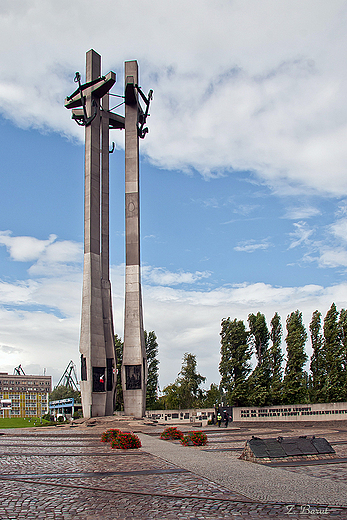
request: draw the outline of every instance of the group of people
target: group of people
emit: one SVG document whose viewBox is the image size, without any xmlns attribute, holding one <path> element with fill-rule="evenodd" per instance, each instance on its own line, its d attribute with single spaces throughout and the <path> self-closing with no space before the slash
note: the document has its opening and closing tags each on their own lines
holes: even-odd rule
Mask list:
<svg viewBox="0 0 347 520">
<path fill-rule="evenodd" d="M 223 420 L 224 421 L 226 429 L 228 427 L 229 417 L 229 413 L 228 415 L 227 411 L 223 411 L 223 418 L 220 410 L 219 412 L 218 410 L 216 423 L 218 424 L 218 427 L 220 427 Z M 212 420 L 212 424 L 215 424 L 215 416 L 213 413 Z"/>
</svg>

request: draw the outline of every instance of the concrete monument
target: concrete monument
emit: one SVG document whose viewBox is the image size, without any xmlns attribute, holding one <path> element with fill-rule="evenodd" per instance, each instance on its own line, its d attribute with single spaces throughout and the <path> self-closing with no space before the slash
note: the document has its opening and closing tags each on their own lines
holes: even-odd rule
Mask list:
<svg viewBox="0 0 347 520">
<path fill-rule="evenodd" d="M 122 383 L 125 414 L 137 417 L 144 417 L 146 407 L 146 393 L 147 365 L 144 336 L 140 266 L 140 210 L 139 187 L 139 137 L 143 138 L 149 130 L 144 127 L 148 114 L 149 104 L 152 97 L 152 91 L 150 91 L 147 99 L 138 85 L 138 66 L 137 61 L 126 61 L 125 66 L 125 211 L 126 233 L 126 264 L 125 297 L 124 342 L 122 372 Z M 147 107 L 144 113 L 139 102 L 139 94 Z"/>
<path fill-rule="evenodd" d="M 72 118 L 80 125 L 85 126 L 85 175 L 84 262 L 80 345 L 81 361 L 81 391 L 84 418 L 112 415 L 114 410 L 116 379 L 116 359 L 114 345 L 111 288 L 109 276 L 109 129 L 125 129 L 125 205 L 126 227 L 126 276 L 124 341 L 122 379 L 125 414 L 140 417 L 145 415 L 147 367 L 144 336 L 140 272 L 140 224 L 139 201 L 139 138 L 144 138 L 149 129 L 145 127 L 152 91 L 146 97 L 138 85 L 138 66 L 136 61 L 125 62 L 125 118 L 109 110 L 109 91 L 117 79 L 112 71 L 101 77 L 101 56 L 91 49 L 86 55 L 86 83 L 82 85 L 80 74 L 76 73 L 75 80 L 79 88 L 66 98 L 65 106 L 72 110 Z M 139 101 L 139 95 L 146 107 L 144 112 Z"/>
<path fill-rule="evenodd" d="M 80 342 L 81 366 L 81 389 L 84 418 L 99 416 L 112 415 L 114 410 L 116 379 L 115 374 L 116 360 L 115 355 L 111 295 L 111 286 L 109 276 L 109 128 L 124 128 L 124 118 L 108 111 L 108 93 L 116 80 L 115 73 L 111 72 L 101 77 L 101 56 L 91 49 L 86 55 L 86 83 L 81 85 L 79 72 L 74 79 L 80 85 L 72 95 L 66 98 L 65 107 L 72 109 L 72 118 L 85 127 L 85 191 L 84 214 L 84 258 L 81 327 Z"/>
</svg>

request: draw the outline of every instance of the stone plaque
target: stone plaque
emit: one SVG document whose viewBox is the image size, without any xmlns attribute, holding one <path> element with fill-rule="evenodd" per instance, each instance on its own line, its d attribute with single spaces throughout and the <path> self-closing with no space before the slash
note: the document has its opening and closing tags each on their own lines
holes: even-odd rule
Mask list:
<svg viewBox="0 0 347 520">
<path fill-rule="evenodd" d="M 129 390 L 134 390 L 141 389 L 141 365 L 125 365 L 126 385 L 126 389 Z"/>
<path fill-rule="evenodd" d="M 312 444 L 314 445 L 318 452 L 320 454 L 335 453 L 335 451 L 331 446 L 328 441 L 324 438 L 312 438 Z"/>
<path fill-rule="evenodd" d="M 276 439 L 272 438 L 268 439 L 252 438 L 247 444 L 256 458 L 276 458 L 293 457 L 322 454 L 335 453 L 334 450 L 326 439 L 320 438 L 301 436 L 302 437 L 290 438 L 285 438 L 279 437 Z"/>
</svg>

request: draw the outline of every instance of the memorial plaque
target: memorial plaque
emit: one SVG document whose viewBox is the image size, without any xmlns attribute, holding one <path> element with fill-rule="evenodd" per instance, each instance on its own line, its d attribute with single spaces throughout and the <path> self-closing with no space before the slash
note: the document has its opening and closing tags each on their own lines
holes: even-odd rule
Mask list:
<svg viewBox="0 0 347 520">
<path fill-rule="evenodd" d="M 141 389 L 141 365 L 125 365 L 126 381 L 126 389 L 129 390 L 136 390 Z"/>
<path fill-rule="evenodd" d="M 266 447 L 269 454 L 270 459 L 272 457 L 286 457 L 286 453 L 278 439 L 266 439 Z"/>
<path fill-rule="evenodd" d="M 298 446 L 302 453 L 306 455 L 317 455 L 318 451 L 315 447 L 313 443 L 311 438 L 299 437 L 298 442 Z"/>
<path fill-rule="evenodd" d="M 315 447 L 320 455 L 321 454 L 335 453 L 335 451 L 331 446 L 328 441 L 324 438 L 312 438 L 312 443 Z"/>
<path fill-rule="evenodd" d="M 248 441 L 248 443 L 255 457 L 260 458 L 269 457 L 268 451 L 267 451 L 265 442 L 261 439 L 255 439 L 255 438 Z"/>
<path fill-rule="evenodd" d="M 281 442 L 282 447 L 284 450 L 287 456 L 292 456 L 301 455 L 303 454 L 299 447 L 298 448 L 298 443 L 297 439 L 283 439 Z"/>
<path fill-rule="evenodd" d="M 249 441 L 247 443 L 252 452 L 254 458 L 268 458 L 272 459 L 290 457 L 300 457 L 309 455 L 330 454 L 336 453 L 326 439 L 320 438 L 301 436 L 302 437 L 290 438 L 285 438 L 279 437 L 276 439 L 272 438 L 268 439 L 262 439 L 254 437 Z M 244 452 L 245 456 L 240 458 L 247 458 L 248 456 L 246 452 Z"/>
</svg>

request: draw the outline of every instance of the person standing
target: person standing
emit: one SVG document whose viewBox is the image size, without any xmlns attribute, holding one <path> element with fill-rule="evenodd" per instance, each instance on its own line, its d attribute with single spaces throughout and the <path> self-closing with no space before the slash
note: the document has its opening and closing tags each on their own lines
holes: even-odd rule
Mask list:
<svg viewBox="0 0 347 520">
<path fill-rule="evenodd" d="M 225 426 L 226 428 L 228 427 L 229 417 L 228 413 L 226 411 L 224 417 L 225 422 Z"/>
<path fill-rule="evenodd" d="M 220 427 L 222 419 L 221 413 L 219 412 L 218 411 L 217 417 L 217 421 L 218 427 Z"/>
</svg>

